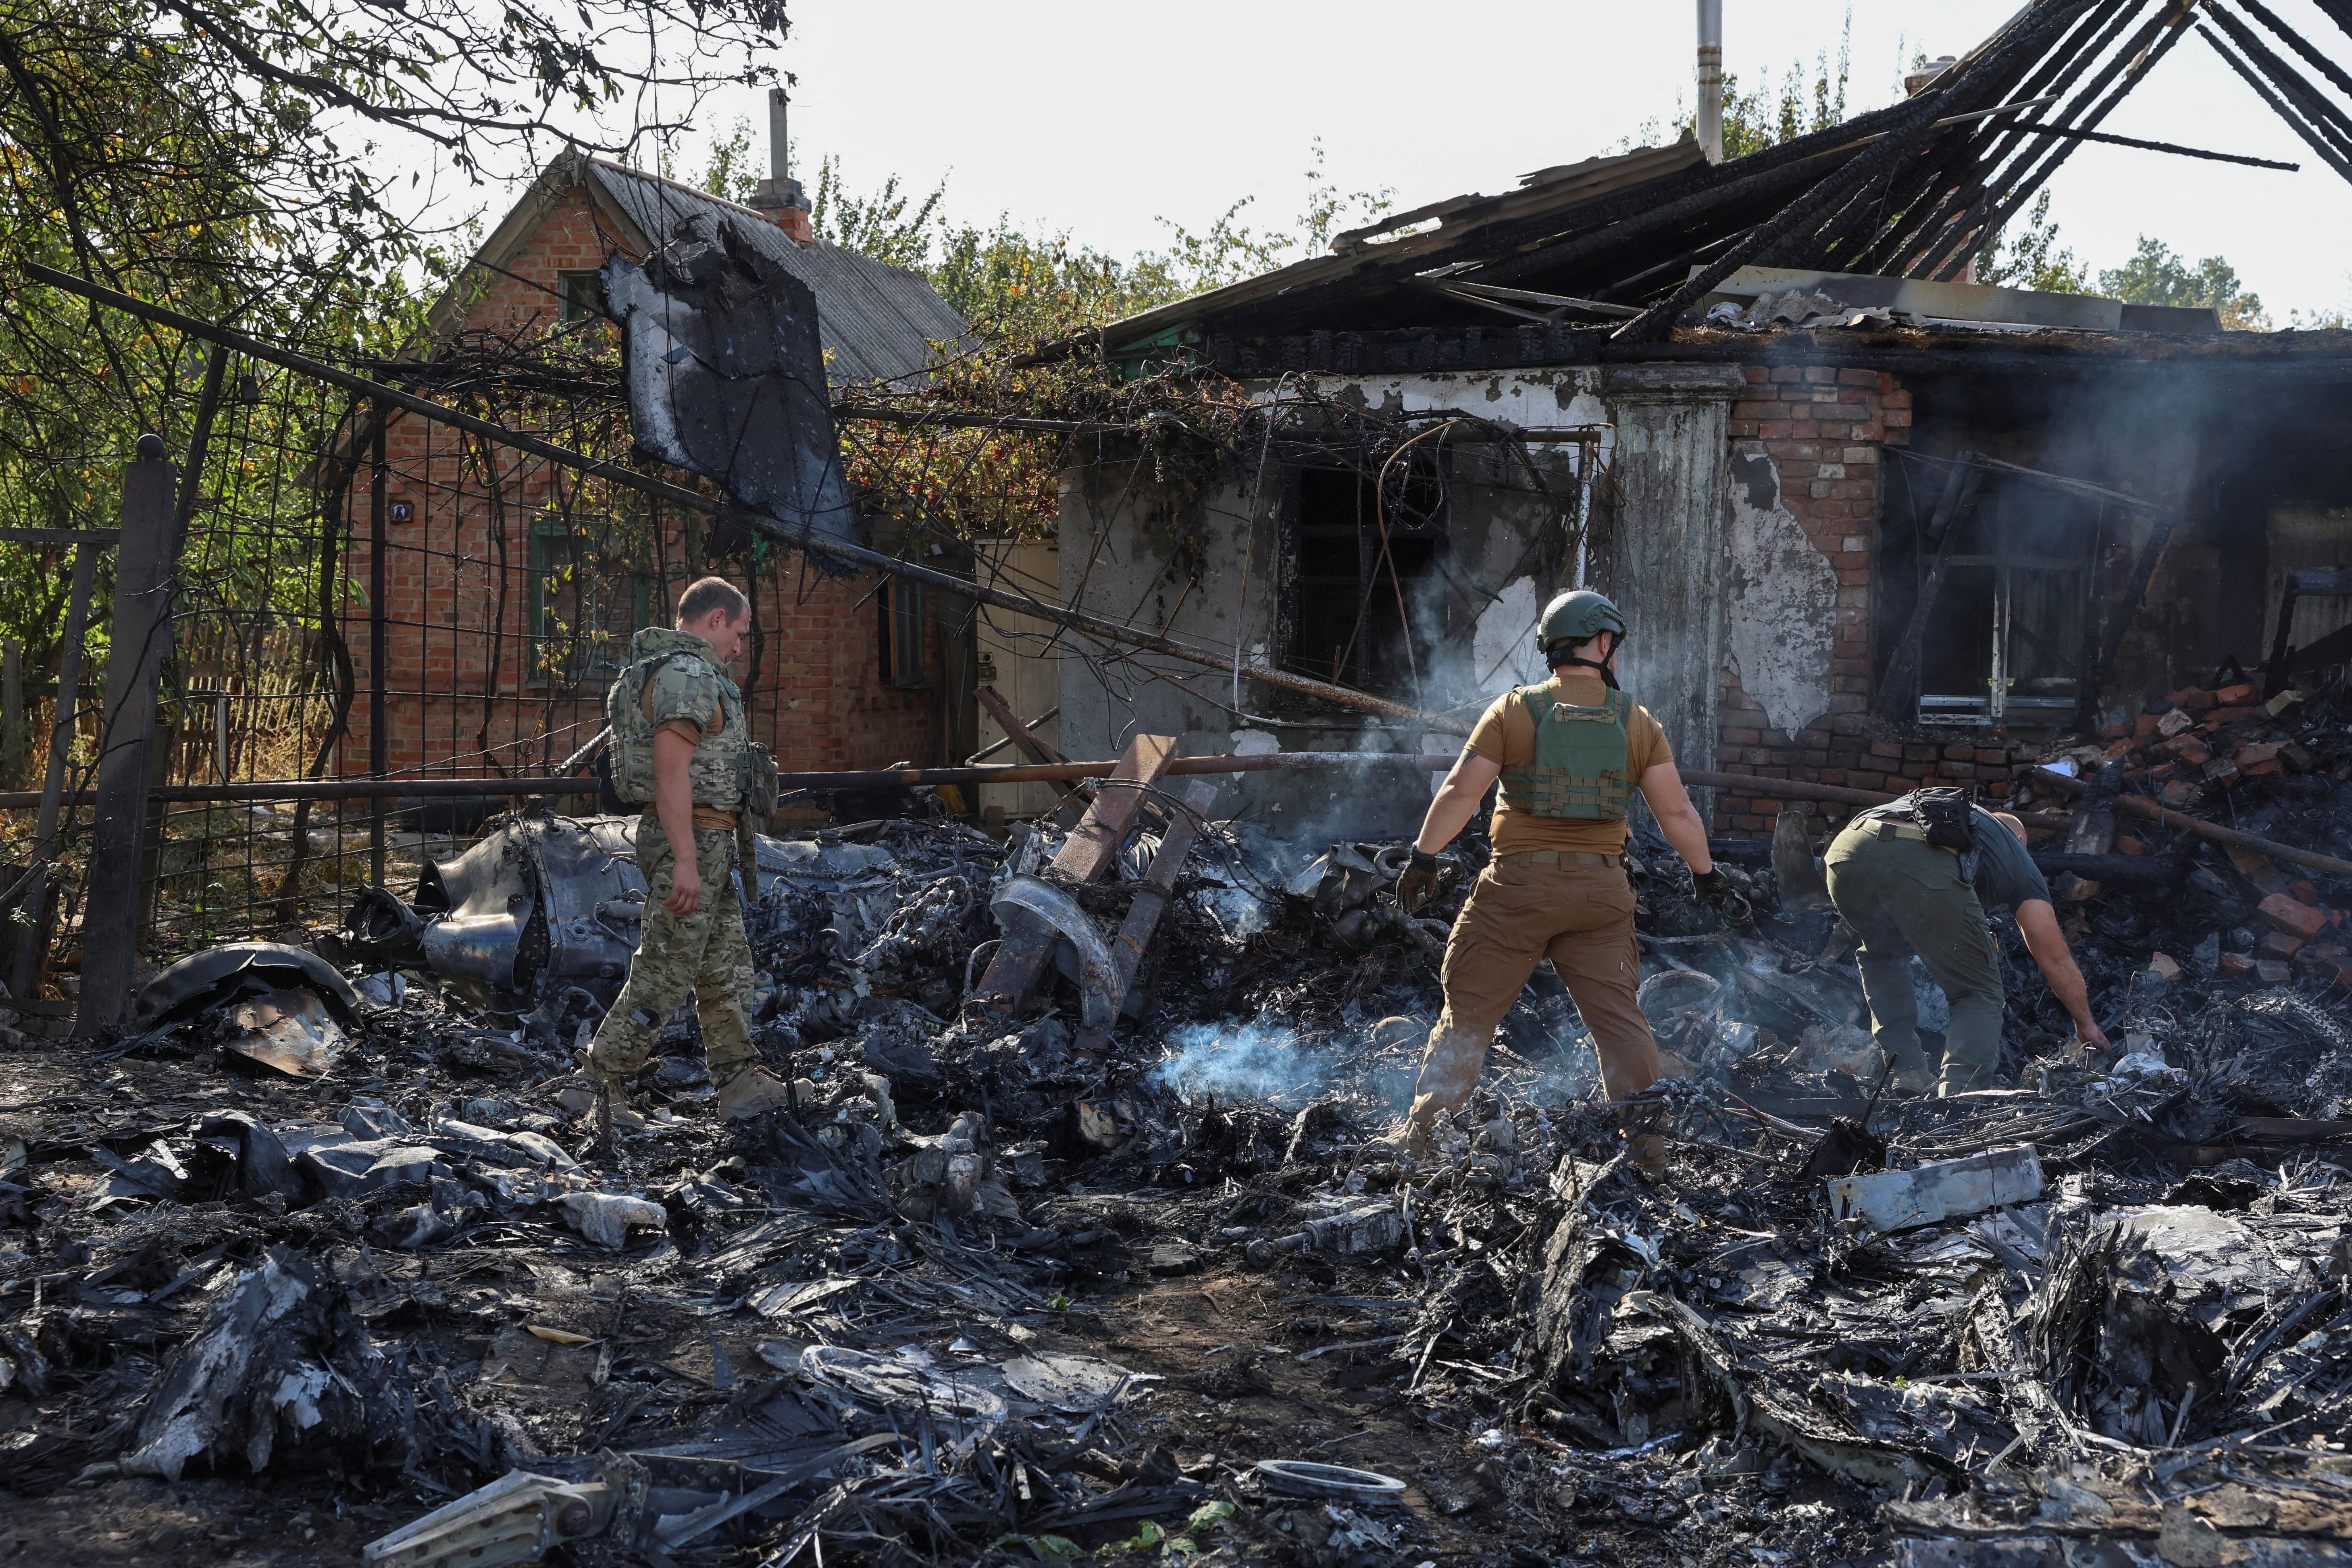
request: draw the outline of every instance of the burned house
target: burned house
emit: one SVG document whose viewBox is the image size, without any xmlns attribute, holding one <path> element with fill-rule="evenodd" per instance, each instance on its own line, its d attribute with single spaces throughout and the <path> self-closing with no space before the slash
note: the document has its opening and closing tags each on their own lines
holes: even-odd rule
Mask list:
<svg viewBox="0 0 2352 1568">
<path fill-rule="evenodd" d="M 677 510 L 521 452 L 495 450 L 394 410 L 379 443 L 360 409 L 340 448 L 350 470 L 341 502 L 353 534 L 352 577 L 381 587 L 380 602 L 352 604 L 343 623 L 358 693 L 348 746 L 365 757 L 383 702 L 385 768 L 394 773 L 541 766 L 583 744 L 601 727 L 604 696 L 636 628 L 667 621 L 683 583 L 716 571 L 752 592 L 753 626 L 739 673 L 760 739 L 806 768 L 868 768 L 933 755 L 961 734 L 961 710 L 947 694 L 971 689 L 961 639 L 940 636 L 940 611 L 919 588 L 837 574 L 723 521 Z M 567 356 L 607 339 L 599 271 L 616 256 L 635 262 L 676 240 L 717 241 L 722 231 L 814 294 L 826 374 L 835 386 L 903 384 L 923 374 L 938 344 L 961 339 L 965 324 L 919 276 L 807 234 L 805 210 L 743 207 L 678 183 L 592 156 L 566 153 L 535 180 L 430 311 L 425 375 L 440 364 L 442 385 L 480 366 L 487 406 L 564 445 L 620 458 L 630 444 L 607 371 L 583 370 L 574 384 L 560 378 Z"/>
<path fill-rule="evenodd" d="M 1510 684 L 1541 677 L 1532 628 L 1548 597 L 1580 584 L 1607 591 L 1632 616 L 1624 683 L 1661 718 L 1685 771 L 1738 771 L 1875 790 L 2002 778 L 2028 746 L 2128 719 L 2152 695 L 2253 678 L 2282 647 L 2324 659 L 2352 606 L 2309 578 L 2282 637 L 2275 623 L 2291 573 L 2343 565 L 2352 542 L 2352 470 L 2345 456 L 2352 337 L 2337 331 L 2223 332 L 2213 312 L 1988 287 L 1969 280 L 2007 222 L 2164 53 L 2194 32 L 2264 81 L 2286 67 L 2215 26 L 2174 26 L 2173 6 L 2034 6 L 1890 108 L 1746 157 L 1713 163 L 1692 140 L 1530 173 L 1511 192 L 1433 202 L 1334 239 L 1332 251 L 1110 327 L 1103 352 L 1137 369 L 1188 364 L 1233 377 L 1297 428 L 1381 421 L 1394 449 L 1377 469 L 1270 447 L 1197 494 L 1171 495 L 1145 465 L 1073 470 L 1065 486 L 1059 559 L 1066 598 L 1233 651 L 1237 671 L 1259 661 L 1465 721 Z M 1060 667 L 1061 740 L 1071 754 L 1109 754 L 1130 729 L 1181 734 L 1188 750 L 1450 751 L 1451 735 L 1171 662 L 1129 684 L 1067 656 Z M 1391 829 L 1420 810 L 1417 784 L 1281 797 L 1272 773 L 1236 784 L 1259 810 L 1302 821 L 1371 810 Z M 1775 803 L 1728 790 L 1708 802 L 1719 836 L 1768 832 Z"/>
</svg>

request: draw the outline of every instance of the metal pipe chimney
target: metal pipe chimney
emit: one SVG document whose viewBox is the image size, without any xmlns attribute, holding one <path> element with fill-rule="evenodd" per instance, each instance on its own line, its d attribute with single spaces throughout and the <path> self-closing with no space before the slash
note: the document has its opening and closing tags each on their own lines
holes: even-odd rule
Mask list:
<svg viewBox="0 0 2352 1568">
<path fill-rule="evenodd" d="M 1723 160 L 1722 113 L 1723 67 L 1722 53 L 1722 0 L 1697 0 L 1696 114 L 1696 139 L 1708 163 L 1719 164 Z"/>
<path fill-rule="evenodd" d="M 796 243 L 805 246 L 814 239 L 809 204 L 801 184 L 789 175 L 790 152 L 787 120 L 788 98 L 783 87 L 771 88 L 768 105 L 771 176 L 760 182 L 748 205 L 768 216 Z"/>
</svg>

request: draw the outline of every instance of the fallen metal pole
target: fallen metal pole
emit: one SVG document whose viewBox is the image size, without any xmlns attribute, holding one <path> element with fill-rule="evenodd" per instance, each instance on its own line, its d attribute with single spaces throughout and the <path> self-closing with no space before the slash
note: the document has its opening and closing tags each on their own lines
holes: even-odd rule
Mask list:
<svg viewBox="0 0 2352 1568">
<path fill-rule="evenodd" d="M 34 262 L 24 262 L 21 268 L 42 283 L 294 371 L 638 492 L 709 515 L 728 517 L 777 542 L 1071 627 L 1105 640 L 1158 653 L 1353 709 L 1413 721 L 1436 733 L 1468 735 L 1471 724 L 1452 715 L 1435 714 L 1357 690 L 1263 666 L 1240 663 L 1234 651 L 1196 647 L 1104 617 L 975 583 L 744 510 L 733 503 L 440 405 L 299 353 Z"/>
<path fill-rule="evenodd" d="M 1685 785 L 1730 789 L 1750 793 L 1836 804 L 1867 806 L 1888 804 L 1901 797 L 1897 795 L 1746 773 L 1687 771 L 1679 773 Z M 2064 816 L 2044 813 L 2014 813 L 2029 826 L 2059 831 L 2068 826 L 2071 819 Z"/>
<path fill-rule="evenodd" d="M 247 784 L 159 787 L 151 797 L 168 804 L 221 804 L 310 800 L 431 799 L 594 795 L 601 783 L 593 774 L 565 777 L 381 780 L 373 779 L 262 781 Z M 788 790 L 871 789 L 923 785 L 1071 781 L 1110 777 L 1118 764 L 1114 761 L 781 773 L 780 787 Z M 1457 760 L 1454 754 L 1326 752 L 1276 752 L 1177 758 L 1164 771 L 1172 775 L 1238 773 L 1300 767 L 1373 768 L 1443 773 Z M 0 811 L 38 807 L 41 791 L 0 792 Z M 75 804 L 88 804 L 92 795 L 85 790 L 73 797 Z"/>
<path fill-rule="evenodd" d="M 2324 870 L 2334 876 L 2352 877 L 2352 862 L 2256 837 L 2173 810 L 2144 796 L 2120 794 L 2115 798 L 2117 809 L 2163 826 L 2179 826 L 2210 840 Z M 2078 798 L 2084 791 L 2084 780 L 2037 766 L 2032 772 L 2036 781 L 2070 798 Z"/>
</svg>

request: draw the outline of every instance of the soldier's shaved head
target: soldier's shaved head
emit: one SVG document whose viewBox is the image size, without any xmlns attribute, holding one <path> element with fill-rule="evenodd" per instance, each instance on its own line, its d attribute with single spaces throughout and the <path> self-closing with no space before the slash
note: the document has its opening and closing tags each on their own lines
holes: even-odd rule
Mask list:
<svg viewBox="0 0 2352 1568">
<path fill-rule="evenodd" d="M 681 629 L 688 629 L 716 613 L 723 612 L 730 625 L 749 616 L 751 603 L 740 590 L 722 577 L 711 575 L 694 582 L 684 590 L 677 604 L 676 625 Z"/>
</svg>

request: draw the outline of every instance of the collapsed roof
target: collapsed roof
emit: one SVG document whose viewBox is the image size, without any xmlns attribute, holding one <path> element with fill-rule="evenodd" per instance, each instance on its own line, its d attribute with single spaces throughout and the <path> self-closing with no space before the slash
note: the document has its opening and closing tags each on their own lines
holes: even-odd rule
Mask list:
<svg viewBox="0 0 2352 1568">
<path fill-rule="evenodd" d="M 2352 75 L 2257 0 L 2037 0 L 1904 101 L 1717 166 L 1691 141 L 1532 172 L 1510 194 L 1456 195 L 1338 237 L 1331 252 L 1140 314 L 1108 329 L 1105 340 L 1115 353 L 1212 340 L 1402 329 L 1553 323 L 1628 345 L 1663 341 L 1679 318 L 1744 268 L 1959 281 L 2066 160 L 2169 51 L 2193 32 L 2215 51 L 2336 171 L 2352 180 L 2352 115 L 2271 46 L 2274 39 L 2347 95 Z M 2352 35 L 2352 2 L 2319 0 L 2340 31 Z M 2201 322 L 2147 322 L 2147 329 L 2179 331 Z"/>
</svg>

